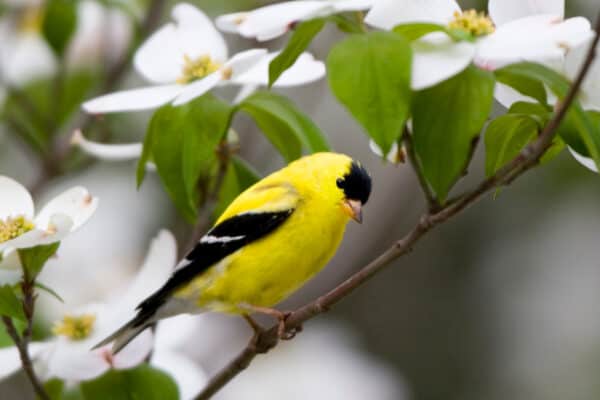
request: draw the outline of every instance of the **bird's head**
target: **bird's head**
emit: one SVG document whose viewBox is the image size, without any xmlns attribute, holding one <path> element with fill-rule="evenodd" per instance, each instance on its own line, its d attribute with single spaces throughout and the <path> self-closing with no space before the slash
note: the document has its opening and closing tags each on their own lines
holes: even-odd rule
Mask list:
<svg viewBox="0 0 600 400">
<path fill-rule="evenodd" d="M 343 195 L 341 206 L 343 211 L 356 221 L 362 223 L 362 206 L 367 203 L 371 192 L 372 183 L 369 175 L 365 168 L 357 161 L 351 159 L 347 165 L 346 172 L 336 178 L 336 185 Z"/>
</svg>

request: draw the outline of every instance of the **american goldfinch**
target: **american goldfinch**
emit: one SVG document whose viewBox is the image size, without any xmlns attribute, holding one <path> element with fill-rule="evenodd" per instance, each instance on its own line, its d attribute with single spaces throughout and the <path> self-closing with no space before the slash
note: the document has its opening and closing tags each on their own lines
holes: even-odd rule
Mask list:
<svg viewBox="0 0 600 400">
<path fill-rule="evenodd" d="M 112 352 L 116 353 L 147 327 L 161 319 L 180 314 L 213 311 L 242 315 L 256 330 L 258 326 L 249 315 L 253 313 L 269 314 L 279 319 L 279 336 L 285 339 L 285 313 L 271 308 L 300 287 L 324 267 L 337 250 L 349 219 L 362 222 L 362 207 L 368 200 L 371 190 L 371 178 L 361 164 L 345 155 L 333 153 L 317 153 L 292 162 L 286 167 L 266 177 L 240 194 L 219 217 L 212 229 L 201 238 L 193 250 L 180 262 L 169 280 L 158 290 L 139 305 L 136 317 L 95 347 L 99 347 L 114 341 Z"/>
</svg>

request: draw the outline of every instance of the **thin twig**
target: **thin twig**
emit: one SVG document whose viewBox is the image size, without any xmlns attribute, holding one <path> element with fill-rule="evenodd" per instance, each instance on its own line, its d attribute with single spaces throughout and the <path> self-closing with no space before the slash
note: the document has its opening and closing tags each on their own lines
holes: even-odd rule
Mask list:
<svg viewBox="0 0 600 400">
<path fill-rule="evenodd" d="M 403 135 L 403 143 L 406 150 L 408 160 L 418 179 L 421 188 L 426 199 L 428 210 L 432 212 L 439 210 L 440 204 L 426 179 L 421 165 L 414 149 L 414 145 L 410 131 L 405 127 Z"/>
<path fill-rule="evenodd" d="M 586 75 L 596 55 L 595 49 L 600 39 L 600 15 L 595 26 L 596 34 L 586 58 L 566 97 L 560 102 L 552 118 L 536 140 L 521 151 L 519 155 L 495 174 L 482 182 L 473 190 L 460 197 L 454 203 L 444 206 L 440 211 L 433 213 L 425 213 L 409 233 L 395 243 L 378 257 L 331 291 L 293 312 L 286 321 L 286 328 L 290 330 L 299 327 L 302 323 L 327 310 L 381 271 L 393 261 L 410 252 L 416 243 L 431 229 L 447 221 L 482 198 L 487 193 L 497 187 L 507 184 L 537 164 L 540 158 L 551 144 L 559 126 L 573 102 Z M 247 367 L 257 354 L 265 353 L 277 345 L 277 324 L 257 336 L 235 359 L 215 376 L 195 399 L 200 400 L 207 400 Z"/>
</svg>

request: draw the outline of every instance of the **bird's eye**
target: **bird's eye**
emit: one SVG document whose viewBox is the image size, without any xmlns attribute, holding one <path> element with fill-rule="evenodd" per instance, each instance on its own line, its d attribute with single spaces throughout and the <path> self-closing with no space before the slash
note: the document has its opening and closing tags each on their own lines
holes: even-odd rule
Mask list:
<svg viewBox="0 0 600 400">
<path fill-rule="evenodd" d="M 338 188 L 343 188 L 344 184 L 344 180 L 342 178 L 338 178 L 336 181 L 336 184 Z"/>
</svg>

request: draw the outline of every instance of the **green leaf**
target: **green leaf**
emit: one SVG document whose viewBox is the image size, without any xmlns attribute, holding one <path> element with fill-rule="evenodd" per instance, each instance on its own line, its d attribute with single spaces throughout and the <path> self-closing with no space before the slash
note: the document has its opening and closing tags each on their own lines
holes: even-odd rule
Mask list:
<svg viewBox="0 0 600 400">
<path fill-rule="evenodd" d="M 286 46 L 269 64 L 269 88 L 273 85 L 281 75 L 285 71 L 293 65 L 297 59 L 306 49 L 314 38 L 322 29 L 326 23 L 326 19 L 322 18 L 318 18 L 303 22 L 296 26 Z"/>
<path fill-rule="evenodd" d="M 390 150 L 393 144 L 401 137 L 404 125 L 409 115 L 411 90 L 410 90 L 411 52 L 409 42 L 400 35 L 390 32 L 373 32 L 366 34 L 352 35 L 335 46 L 330 53 L 327 62 L 329 83 L 335 96 L 362 125 L 370 136 L 382 150 L 385 156 Z"/>
<path fill-rule="evenodd" d="M 158 173 L 167 192 L 182 215 L 191 223 L 196 220 L 198 196 L 197 186 L 201 177 L 208 177 L 213 173 L 213 169 L 216 159 L 216 147 L 229 128 L 232 108 L 226 103 L 209 93 L 185 105 L 178 107 L 167 105 L 162 107 L 155 112 L 150 122 L 144 147 L 144 154 L 138 166 L 138 181 L 140 177 L 140 170 L 145 164 L 148 155 L 152 154 L 157 167 Z"/>
<path fill-rule="evenodd" d="M 593 114 L 584 111 L 579 102 L 575 101 L 571 106 L 558 132 L 566 143 L 577 151 L 590 156 L 594 159 L 597 167 L 600 168 L 600 124 L 594 121 Z M 497 73 L 536 80 L 544 84 L 558 97 L 562 99 L 567 95 L 570 85 L 569 81 L 564 77 L 555 71 L 543 65 L 526 62 L 522 62 L 505 67 L 496 72 Z"/>
<path fill-rule="evenodd" d="M 518 155 L 523 148 L 537 136 L 539 127 L 536 121 L 526 116 L 506 114 L 492 121 L 488 126 L 485 133 L 486 160 L 485 165 L 486 176 L 491 176 L 508 162 Z"/>
<path fill-rule="evenodd" d="M 365 29 L 364 22 L 360 16 L 360 18 L 354 13 L 349 14 L 334 14 L 327 17 L 328 20 L 336 24 L 337 28 L 341 31 L 347 33 L 360 34 L 365 33 Z"/>
<path fill-rule="evenodd" d="M 265 135 L 288 162 L 295 160 L 301 156 L 303 144 L 311 152 L 328 151 L 330 148 L 323 134 L 317 126 L 288 99 L 272 92 L 261 91 L 253 94 L 239 104 L 238 108 L 251 116 Z"/>
<path fill-rule="evenodd" d="M 64 299 L 55 291 L 47 286 L 41 283 L 36 281 L 34 284 L 34 286 L 46 292 L 56 299 L 62 303 L 64 303 Z"/>
<path fill-rule="evenodd" d="M 17 319 L 25 322 L 26 318 L 22 306 L 22 302 L 17 296 L 14 289 L 11 285 L 5 284 L 7 285 L 0 286 L 0 316 L 5 316 Z"/>
<path fill-rule="evenodd" d="M 447 34 L 451 38 L 456 41 L 474 41 L 474 37 L 467 32 L 457 29 L 451 29 L 443 25 L 432 23 L 407 23 L 396 25 L 392 30 L 392 31 L 403 36 L 410 41 L 416 40 L 427 34 L 434 32 L 442 32 Z"/>
<path fill-rule="evenodd" d="M 44 383 L 44 387 L 51 400 L 62 400 L 63 396 L 64 386 L 64 382 L 57 378 L 53 378 Z"/>
<path fill-rule="evenodd" d="M 56 253 L 60 245 L 60 242 L 56 242 L 51 244 L 38 246 L 30 248 L 20 249 L 18 251 L 22 266 L 27 273 L 28 278 L 32 280 L 40 273 L 48 259 Z"/>
<path fill-rule="evenodd" d="M 49 0 L 46 4 L 44 19 L 42 29 L 43 35 L 50 46 L 60 58 L 63 54 L 76 28 L 77 22 L 77 2 L 73 0 Z"/>
<path fill-rule="evenodd" d="M 85 400 L 176 400 L 179 398 L 178 387 L 172 378 L 164 372 L 146 365 L 142 365 L 134 369 L 124 370 L 111 370 L 94 380 L 81 383 L 81 390 Z"/>
<path fill-rule="evenodd" d="M 565 149 L 566 145 L 564 141 L 559 137 L 561 136 L 556 136 L 553 140 L 550 146 L 542 156 L 539 161 L 541 165 L 545 164 L 551 161 L 555 158 Z"/>
<path fill-rule="evenodd" d="M 260 175 L 248 164 L 243 160 L 234 156 L 228 166 L 218 197 L 218 202 L 213 213 L 217 218 L 226 208 L 239 194 L 259 180 L 260 180 Z"/>
<path fill-rule="evenodd" d="M 546 89 L 543 84 L 538 80 L 525 75 L 512 73 L 510 69 L 503 68 L 495 71 L 494 73 L 497 81 L 506 85 L 518 91 L 519 92 L 536 100 L 542 105 L 548 105 Z"/>
<path fill-rule="evenodd" d="M 413 115 L 413 129 L 415 150 L 421 162 L 425 176 L 437 195 L 440 201 L 444 202 L 449 191 L 456 181 L 463 173 L 470 159 L 474 139 L 478 136 L 492 108 L 494 85 L 493 74 L 471 66 L 460 74 L 431 88 L 420 91 L 414 95 L 412 111 Z"/>
</svg>

